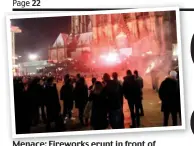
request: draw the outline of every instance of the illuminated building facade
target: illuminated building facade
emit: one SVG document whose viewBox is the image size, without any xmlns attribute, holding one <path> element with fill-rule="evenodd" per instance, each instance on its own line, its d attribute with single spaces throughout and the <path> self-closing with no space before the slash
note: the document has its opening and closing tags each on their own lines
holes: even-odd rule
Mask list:
<svg viewBox="0 0 194 146">
<path fill-rule="evenodd" d="M 67 48 L 67 44 L 68 34 L 62 33 L 60 33 L 50 48 L 49 47 L 48 55 L 49 61 L 50 59 L 53 63 L 54 61 L 55 63 L 64 61 L 68 56 Z"/>
<path fill-rule="evenodd" d="M 91 17 L 92 16 L 86 15 L 82 15 L 84 16 L 72 16 L 71 19 L 71 34 L 77 35 L 78 34 L 89 32 L 93 31 L 92 30 Z"/>
<path fill-rule="evenodd" d="M 71 30 L 70 34 L 60 33 L 59 35 L 50 48 L 49 46 L 48 56 L 49 60 L 53 61 L 54 62 L 62 62 L 68 58 L 71 58 L 78 59 L 81 55 L 86 54 L 90 54 L 85 52 L 90 52 L 91 48 L 92 36 L 92 26 L 91 17 L 89 16 L 83 15 L 85 16 L 72 16 L 71 19 Z"/>
<path fill-rule="evenodd" d="M 167 11 L 165 12 L 151 12 L 131 13 L 117 14 L 97 15 L 93 15 L 92 18 L 93 45 L 97 48 L 93 50 L 94 54 L 98 54 L 106 49 L 110 50 L 113 49 L 117 49 L 129 47 L 133 49 L 133 56 L 141 56 L 141 54 L 148 52 L 152 52 L 153 55 L 159 55 L 164 54 L 167 50 L 172 51 L 172 44 L 177 44 L 176 31 L 176 18 L 175 11 Z"/>
<path fill-rule="evenodd" d="M 70 41 L 68 42 L 72 43 L 73 42 L 74 44 L 72 48 L 70 48 L 68 49 L 72 51 L 71 53 L 71 57 L 75 59 L 88 60 L 89 58 L 92 47 L 92 43 L 91 45 L 93 39 L 92 36 L 92 22 L 91 18 L 93 18 L 89 15 L 84 15 L 82 16 L 72 16 L 71 19 L 71 33 L 69 39 Z"/>
<path fill-rule="evenodd" d="M 148 12 L 134 13 L 110 14 L 75 16 L 71 16 L 71 33 L 67 35 L 66 42 L 65 40 L 64 46 L 66 46 L 64 58 L 68 58 L 69 57 L 78 59 L 84 52 L 88 52 L 93 60 L 97 59 L 101 54 L 114 51 L 123 52 L 128 52 L 129 56 L 139 57 L 141 58 L 147 54 L 154 56 L 164 55 L 168 53 L 172 55 L 172 48 L 173 44 L 177 44 L 176 29 L 176 15 L 175 11 L 165 11 L 161 12 Z M 62 54 L 55 51 L 54 55 L 55 54 Z M 127 50 L 128 47 L 131 50 Z"/>
</svg>

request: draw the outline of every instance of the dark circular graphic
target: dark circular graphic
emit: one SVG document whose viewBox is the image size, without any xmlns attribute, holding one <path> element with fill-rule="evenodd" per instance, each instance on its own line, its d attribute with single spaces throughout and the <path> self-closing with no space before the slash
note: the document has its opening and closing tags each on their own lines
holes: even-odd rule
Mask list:
<svg viewBox="0 0 194 146">
<path fill-rule="evenodd" d="M 194 135 L 194 110 L 191 116 L 191 122 L 190 120 L 191 129 Z"/>
<path fill-rule="evenodd" d="M 194 33 L 191 40 L 191 56 L 194 63 Z"/>
</svg>

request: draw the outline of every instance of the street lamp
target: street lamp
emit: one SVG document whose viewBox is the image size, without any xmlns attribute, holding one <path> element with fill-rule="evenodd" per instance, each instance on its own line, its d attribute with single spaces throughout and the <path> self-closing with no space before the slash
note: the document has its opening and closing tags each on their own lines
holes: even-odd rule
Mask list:
<svg viewBox="0 0 194 146">
<path fill-rule="evenodd" d="M 14 66 L 15 64 L 15 34 L 18 33 L 22 33 L 22 31 L 19 27 L 15 26 L 12 26 L 11 24 L 11 28 L 12 42 L 12 57 L 13 55 L 12 62 Z"/>
<path fill-rule="evenodd" d="M 38 57 L 38 55 L 34 54 L 29 54 L 28 58 L 30 59 L 28 60 L 36 60 Z"/>
</svg>

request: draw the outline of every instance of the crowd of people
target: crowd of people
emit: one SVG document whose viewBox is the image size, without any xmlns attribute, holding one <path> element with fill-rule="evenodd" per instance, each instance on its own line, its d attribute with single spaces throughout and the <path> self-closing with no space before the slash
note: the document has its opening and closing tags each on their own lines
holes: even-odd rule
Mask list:
<svg viewBox="0 0 194 146">
<path fill-rule="evenodd" d="M 65 131 L 66 123 L 67 119 L 72 119 L 72 113 L 75 102 L 75 108 L 77 108 L 79 113 L 79 121 L 82 126 L 91 126 L 95 130 L 108 129 L 106 128 L 118 129 L 125 128 L 124 122 L 123 103 L 123 97 L 127 100 L 131 116 L 131 128 L 141 127 L 141 116 L 144 116 L 144 111 L 142 102 L 143 98 L 143 89 L 144 85 L 142 77 L 140 77 L 136 69 L 132 74 L 132 70 L 127 70 L 126 75 L 121 82 L 118 78 L 118 73 L 113 71 L 112 75 L 105 73 L 100 81 L 93 77 L 91 81 L 93 83 L 89 88 L 84 77 L 79 74 L 74 78 L 67 73 L 64 77 L 64 83 L 60 90 L 60 94 L 58 94 L 57 87 L 52 76 L 46 77 L 14 77 L 14 88 L 15 110 L 16 133 L 19 134 L 26 133 L 30 133 L 30 126 L 36 126 L 42 120 L 46 125 L 46 131 L 50 132 L 52 128 L 51 123 L 54 122 L 56 131 Z M 179 83 L 176 71 L 171 71 L 169 75 L 161 84 L 159 91 L 159 96 L 162 102 L 162 110 L 164 113 L 164 126 L 168 125 L 169 114 L 172 114 L 173 125 L 177 126 L 177 114 L 180 114 L 180 102 Z M 61 114 L 61 107 L 63 104 L 63 114 Z M 60 105 L 60 100 L 64 102 Z M 40 108 L 42 112 L 39 112 Z"/>
</svg>

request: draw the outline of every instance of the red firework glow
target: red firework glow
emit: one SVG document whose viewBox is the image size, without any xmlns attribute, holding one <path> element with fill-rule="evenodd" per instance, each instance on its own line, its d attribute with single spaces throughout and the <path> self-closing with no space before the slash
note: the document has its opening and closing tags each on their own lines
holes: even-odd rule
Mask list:
<svg viewBox="0 0 194 146">
<path fill-rule="evenodd" d="M 109 52 L 111 53 L 101 55 L 100 57 L 102 61 L 103 62 L 104 62 L 109 65 L 114 65 L 116 63 L 121 63 L 119 56 L 119 54 L 115 52 Z"/>
</svg>

